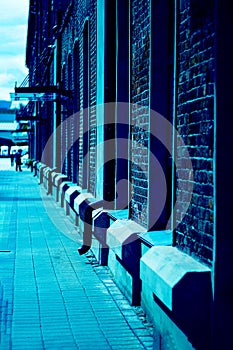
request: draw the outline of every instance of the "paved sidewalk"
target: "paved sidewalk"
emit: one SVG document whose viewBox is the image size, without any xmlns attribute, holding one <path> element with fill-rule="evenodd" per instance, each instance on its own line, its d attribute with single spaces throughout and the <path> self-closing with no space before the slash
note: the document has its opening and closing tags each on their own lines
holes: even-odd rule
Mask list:
<svg viewBox="0 0 233 350">
<path fill-rule="evenodd" d="M 45 191 L 41 194 L 37 179 L 25 167 L 20 174 L 6 167 L 2 170 L 0 166 L 0 319 L 0 350 L 17 349 L 27 350 L 48 349 L 56 350 L 60 349 L 101 350 L 110 349 L 121 350 L 152 349 L 152 330 L 146 323 L 140 309 L 131 307 L 114 283 L 107 267 L 98 266 L 91 254 L 80 257 L 77 251 L 79 236 L 77 230 L 61 208 L 56 205 L 50 196 L 46 196 Z M 63 224 L 72 233 L 70 237 L 60 232 L 50 219 L 43 204 L 42 198 L 49 203 L 50 207 L 54 206 L 54 213 Z"/>
</svg>

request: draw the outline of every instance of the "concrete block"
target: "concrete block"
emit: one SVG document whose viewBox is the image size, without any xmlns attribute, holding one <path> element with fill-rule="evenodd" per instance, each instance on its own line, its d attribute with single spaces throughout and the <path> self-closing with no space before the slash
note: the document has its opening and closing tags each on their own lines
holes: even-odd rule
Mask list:
<svg viewBox="0 0 233 350">
<path fill-rule="evenodd" d="M 189 340 L 187 336 L 176 324 L 167 314 L 161 306 L 161 305 L 156 302 L 153 297 L 153 293 L 151 291 L 146 285 L 142 283 L 141 300 L 141 307 L 145 312 L 149 320 L 153 323 L 154 327 L 153 326 L 154 332 L 153 337 L 154 339 L 153 350 L 169 350 L 167 349 L 176 350 L 195 350 Z"/>
<path fill-rule="evenodd" d="M 43 184 L 44 174 L 44 170 L 47 166 L 45 164 L 41 163 L 39 169 L 39 184 Z"/>
<path fill-rule="evenodd" d="M 76 226 L 77 224 L 78 226 L 78 215 L 76 211 L 74 209 L 74 201 L 76 197 L 80 195 L 82 190 L 81 187 L 76 185 L 72 183 L 69 188 L 65 191 L 64 196 L 64 204 L 66 215 L 69 215 L 72 219 Z"/>
<path fill-rule="evenodd" d="M 52 184 L 55 185 L 55 178 L 60 175 L 60 174 L 54 171 L 51 175 Z"/>
<path fill-rule="evenodd" d="M 61 184 L 63 182 L 69 179 L 68 178 L 66 175 L 59 173 L 57 177 L 55 177 L 54 182 L 55 186 L 58 188 Z"/>
<path fill-rule="evenodd" d="M 92 227 L 93 225 L 92 214 L 95 209 L 102 208 L 103 202 L 102 200 L 98 200 L 94 197 L 92 196 L 88 196 L 79 202 L 78 209 L 79 220 L 80 224 L 82 221 L 83 225 L 83 246 L 90 247 L 91 247 L 92 243 Z M 81 193 L 76 199 L 76 204 L 77 206 L 77 202 L 82 195 Z"/>
<path fill-rule="evenodd" d="M 50 168 L 48 172 L 47 173 L 47 194 L 52 194 L 53 186 L 53 179 L 59 174 L 56 172 L 57 168 L 55 166 L 54 168 Z"/>
<path fill-rule="evenodd" d="M 108 260 L 108 255 L 109 251 L 107 247 L 103 247 L 102 243 L 98 241 L 95 237 L 96 236 L 92 236 L 92 243 L 91 248 L 92 252 L 94 255 L 99 265 L 105 266 L 109 265 L 107 264 Z"/>
<path fill-rule="evenodd" d="M 115 281 L 121 291 L 128 300 L 129 300 L 130 304 L 136 306 L 136 305 L 140 305 L 140 296 L 141 284 L 139 279 L 133 277 L 116 257 L 115 253 L 110 249 L 109 251 L 108 260 L 108 265 L 110 269 L 114 276 Z"/>
<path fill-rule="evenodd" d="M 87 224 L 92 225 L 92 214 L 95 209 L 98 209 L 103 208 L 103 202 L 102 200 L 98 200 L 94 197 L 91 197 L 87 198 L 79 204 L 79 211 L 80 219 L 87 223 Z"/>
<path fill-rule="evenodd" d="M 186 254 L 173 247 L 155 246 L 150 249 L 147 253 L 142 256 L 141 261 L 141 279 L 146 282 L 156 296 L 172 311 L 174 300 L 173 301 L 175 287 L 177 286 L 187 273 L 191 273 L 194 275 L 200 273 L 205 273 L 209 274 L 210 270 L 206 267 Z"/>
<path fill-rule="evenodd" d="M 112 272 L 119 287 L 128 299 L 132 305 L 140 305 L 140 297 L 141 283 L 139 274 L 139 270 L 141 253 L 140 241 L 137 234 L 146 231 L 146 229 L 138 224 L 131 220 L 117 220 L 111 225 L 107 231 L 106 239 L 106 243 L 109 248 L 109 260 L 108 265 Z"/>
<path fill-rule="evenodd" d="M 140 264 L 140 275 L 145 298 L 150 298 L 142 301 L 143 304 L 148 305 L 155 303 L 159 306 L 168 317 L 186 336 L 195 347 L 202 349 L 207 348 L 210 337 L 210 308 L 212 300 L 211 291 L 211 276 L 210 269 L 186 254 L 173 247 L 167 246 L 155 246 L 151 248 L 142 256 Z M 147 310 L 158 328 L 160 323 L 156 315 L 150 314 L 151 310 Z"/>
<path fill-rule="evenodd" d="M 128 210 L 109 210 L 97 209 L 93 211 L 92 216 L 93 220 L 93 225 L 92 229 L 94 238 L 95 239 L 99 242 L 98 245 L 98 249 L 94 250 L 96 251 L 96 258 L 101 265 L 107 265 L 109 249 L 107 244 L 106 242 L 107 230 L 111 224 L 117 220 L 118 219 L 126 219 L 128 216 Z M 93 248 L 93 243 L 92 246 Z"/>
<path fill-rule="evenodd" d="M 56 179 L 60 174 L 55 171 L 51 173 L 51 193 L 55 201 L 56 201 L 57 193 L 55 181 Z"/>
<path fill-rule="evenodd" d="M 134 241 L 138 238 L 137 234 L 144 232 L 146 232 L 146 229 L 135 222 L 134 221 L 125 219 L 126 220 L 116 220 L 109 228 L 107 232 L 107 237 L 106 242 L 109 247 L 110 248 L 118 255 L 121 260 L 122 258 L 122 246 L 126 244 L 128 244 Z"/>
<path fill-rule="evenodd" d="M 55 176 L 54 183 L 55 183 L 56 199 L 55 197 L 56 202 L 59 202 L 60 193 L 59 190 L 60 185 L 61 187 L 62 182 L 66 181 L 68 178 L 67 176 L 63 174 L 59 174 L 56 178 Z"/>
<path fill-rule="evenodd" d="M 63 182 L 62 182 L 58 189 L 58 194 L 59 200 L 58 200 L 60 204 L 61 207 L 65 207 L 64 206 L 65 193 L 69 187 L 73 185 L 73 183 L 69 181 L 65 181 Z"/>
<path fill-rule="evenodd" d="M 94 210 L 92 214 L 92 220 L 93 224 L 92 229 L 93 235 L 96 242 L 96 247 L 94 248 L 92 243 L 92 250 L 99 264 L 104 266 L 107 265 L 109 249 L 106 243 L 106 239 L 107 229 L 109 228 L 110 224 L 110 218 L 108 214 L 108 211 L 101 209 L 97 208 L 99 209 Z"/>
<path fill-rule="evenodd" d="M 65 195 L 65 199 L 67 203 L 68 203 L 71 208 L 74 208 L 74 201 L 77 196 L 81 194 L 82 190 L 80 186 L 73 185 L 71 186 L 66 190 Z"/>
<path fill-rule="evenodd" d="M 105 247 L 107 247 L 106 241 L 107 229 L 109 228 L 110 224 L 110 218 L 108 214 L 108 211 L 101 209 L 97 208 L 99 209 L 94 210 L 92 214 L 93 226 L 93 234 L 98 241 Z"/>
<path fill-rule="evenodd" d="M 171 246 L 173 242 L 173 234 L 172 230 L 162 230 L 158 231 L 152 231 L 143 233 L 138 235 L 139 238 L 141 242 L 142 255 L 144 255 L 151 247 L 156 246 Z"/>
<path fill-rule="evenodd" d="M 110 218 L 110 225 L 117 220 L 124 220 L 128 219 L 129 215 L 129 210 L 127 209 L 123 209 L 121 210 L 108 210 L 108 214 Z"/>
<path fill-rule="evenodd" d="M 43 183 L 46 190 L 48 190 L 48 181 L 49 173 L 51 170 L 51 168 L 47 166 L 48 167 L 44 168 L 43 173 Z"/>
<path fill-rule="evenodd" d="M 94 198 L 94 196 L 92 194 L 88 193 L 82 193 L 77 197 L 75 198 L 74 203 L 74 209 L 77 213 L 78 214 L 79 214 L 79 210 L 81 203 L 85 201 L 86 199 L 90 198 Z"/>
<path fill-rule="evenodd" d="M 52 175 L 53 177 L 55 172 L 56 174 L 56 168 L 54 168 L 46 167 L 45 169 L 44 167 L 43 174 L 43 180 L 44 186 L 47 191 L 47 194 L 52 194 Z"/>
<path fill-rule="evenodd" d="M 66 214 L 69 215 L 69 216 L 74 224 L 77 226 L 79 225 L 79 218 L 77 213 L 67 204 L 69 207 L 69 213 Z"/>
</svg>

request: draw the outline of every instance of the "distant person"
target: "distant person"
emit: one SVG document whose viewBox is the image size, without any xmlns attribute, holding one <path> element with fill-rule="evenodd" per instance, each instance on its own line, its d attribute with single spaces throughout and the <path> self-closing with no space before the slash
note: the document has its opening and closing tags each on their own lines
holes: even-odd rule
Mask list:
<svg viewBox="0 0 233 350">
<path fill-rule="evenodd" d="M 11 162 L 11 166 L 15 165 L 14 164 L 14 155 L 12 152 L 10 155 Z"/>
<path fill-rule="evenodd" d="M 22 155 L 22 151 L 20 148 L 16 154 L 15 153 L 15 157 L 16 171 L 20 170 L 18 171 L 22 171 L 21 167 L 22 163 L 21 159 Z"/>
</svg>

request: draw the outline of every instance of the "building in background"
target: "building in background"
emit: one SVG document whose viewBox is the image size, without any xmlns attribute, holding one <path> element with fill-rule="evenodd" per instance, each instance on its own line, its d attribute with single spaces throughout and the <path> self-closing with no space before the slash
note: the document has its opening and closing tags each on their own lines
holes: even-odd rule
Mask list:
<svg viewBox="0 0 233 350">
<path fill-rule="evenodd" d="M 14 139 L 12 133 L 16 130 L 17 126 L 17 124 L 15 120 L 15 110 L 10 109 L 11 105 L 11 101 L 0 101 L 0 155 L 2 156 L 6 156 L 10 155 L 12 147 L 13 145 L 14 147 Z"/>
<path fill-rule="evenodd" d="M 0 144 L 1 150 L 0 155 L 7 157 L 11 154 L 14 154 L 21 147 L 26 153 L 28 150 L 28 120 L 23 123 L 17 122 L 16 113 L 17 115 L 17 109 L 11 109 L 11 101 L 0 101 Z"/>
<path fill-rule="evenodd" d="M 81 253 L 86 251 L 91 244 L 91 234 L 97 243 L 97 248 L 93 248 L 100 263 L 108 264 L 122 290 L 135 305 L 140 303 L 155 326 L 155 346 L 159 349 L 227 349 L 232 327 L 232 297 L 233 293 L 231 216 L 232 174 L 229 165 L 232 147 L 230 107 L 232 91 L 232 65 L 226 42 L 231 47 L 232 18 L 227 1 L 209 0 L 152 1 L 148 0 L 52 0 L 45 2 L 41 0 L 30 0 L 26 59 L 29 75 L 21 86 L 15 89 L 14 99 L 28 99 L 28 104 L 18 117 L 30 123 L 30 156 L 59 173 L 66 175 L 68 180 L 79 188 L 77 195 L 86 200 L 69 203 L 73 212 L 79 216 L 79 225 L 83 232 L 84 242 Z M 95 228 L 93 233 L 88 225 Z M 138 232 L 140 238 L 134 239 Z"/>
</svg>

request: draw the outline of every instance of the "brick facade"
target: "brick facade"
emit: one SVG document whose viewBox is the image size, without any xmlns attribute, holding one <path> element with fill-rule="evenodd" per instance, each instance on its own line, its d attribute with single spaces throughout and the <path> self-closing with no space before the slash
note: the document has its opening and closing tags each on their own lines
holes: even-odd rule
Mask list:
<svg viewBox="0 0 233 350">
<path fill-rule="evenodd" d="M 65 89 L 75 91 L 65 110 L 66 116 L 62 119 L 69 117 L 73 120 L 75 125 L 70 126 L 70 130 L 69 134 L 70 140 L 66 140 L 68 133 L 64 131 L 65 135 L 61 137 L 63 143 L 65 139 L 66 145 L 70 145 L 71 149 L 65 160 L 64 169 L 70 178 L 75 178 L 81 186 L 87 186 L 90 191 L 94 194 L 95 182 L 95 123 L 96 125 L 94 109 L 90 108 L 84 115 L 83 109 L 96 105 L 96 1 L 84 2 L 77 1 L 71 2 L 65 16 L 63 16 L 63 29 L 60 36 L 61 44 L 61 60 L 62 64 L 65 68 L 61 78 L 61 82 Z M 85 169 L 85 173 L 88 178 L 84 180 L 83 173 L 83 162 L 84 154 L 88 154 L 87 163 L 84 164 L 89 170 Z M 90 133 L 83 139 L 83 129 L 89 129 Z M 87 44 L 88 56 L 84 56 L 83 47 Z M 84 97 L 84 84 L 88 84 L 88 90 Z M 73 141 L 78 138 L 78 145 L 73 146 Z M 79 169 L 78 174 L 75 175 L 75 170 Z M 74 118 L 71 113 L 76 113 Z M 79 128 L 77 131 L 77 124 Z"/>
<path fill-rule="evenodd" d="M 215 46 L 213 7 L 208 7 L 210 4 L 209 0 L 205 7 L 201 2 L 195 2 L 195 8 L 191 1 L 185 1 L 181 6 L 178 27 L 178 90 L 177 117 L 176 124 L 178 131 L 188 148 L 192 163 L 194 174 L 194 189 L 190 207 L 183 220 L 177 229 L 176 241 L 179 248 L 192 255 L 194 254 L 199 258 L 210 264 L 212 263 L 213 253 L 213 236 L 214 232 L 213 213 L 214 208 L 213 203 L 214 188 L 213 179 L 213 172 L 214 140 L 213 136 L 214 130 L 214 58 Z M 179 204 L 181 209 L 177 214 L 177 220 L 182 212 L 182 205 L 185 200 L 185 190 L 182 194 L 182 202 Z M 179 184 L 182 180 L 182 177 L 178 179 L 177 188 L 177 196 L 179 192 Z M 184 168 L 183 173 L 189 170 Z M 182 155 L 182 149 L 178 151 Z M 181 158 L 176 161 L 182 161 Z"/>
<path fill-rule="evenodd" d="M 186 175 L 189 170 L 185 168 L 185 160 L 181 157 L 184 152 L 179 147 L 177 151 L 178 157 L 177 162 L 184 165 L 177 179 L 177 189 L 176 195 L 179 200 L 177 204 L 179 208 L 176 218 L 178 223 L 180 218 L 184 218 L 177 228 L 175 241 L 178 247 L 188 253 L 194 255 L 208 264 L 212 264 L 213 238 L 213 185 L 213 162 L 214 102 L 214 28 L 213 7 L 210 0 L 205 6 L 199 2 L 190 5 L 190 1 L 186 1 L 181 4 L 177 21 L 178 40 L 177 47 L 178 62 L 177 69 L 177 109 L 174 124 L 188 149 L 194 172 L 194 191 L 188 212 L 184 216 L 181 208 L 186 206 L 187 196 L 184 185 L 181 190 L 179 184 L 187 179 Z M 148 133 L 150 118 L 143 106 L 152 106 L 150 98 L 153 98 L 150 82 L 151 64 L 151 29 L 153 22 L 149 1 L 132 1 L 131 39 L 131 102 L 142 106 L 132 112 L 132 163 L 131 167 L 132 199 L 131 215 L 133 219 L 148 228 L 148 213 L 150 209 L 148 199 L 149 160 L 148 143 Z M 170 110 L 166 116 L 169 120 L 174 112 Z M 170 90 L 170 100 L 174 92 Z M 184 176 L 182 180 L 182 172 Z"/>
<path fill-rule="evenodd" d="M 180 249 L 211 264 L 213 245 L 213 154 L 214 74 L 214 25 L 212 0 L 208 0 L 205 5 L 200 1 L 181 1 L 176 15 L 177 29 L 177 80 L 174 98 L 173 66 L 174 56 L 174 30 L 173 26 L 174 2 L 165 3 L 160 1 L 153 3 L 148 0 L 125 2 L 119 1 L 105 4 L 105 51 L 103 79 L 104 83 L 104 102 L 113 102 L 117 99 L 131 102 L 133 106 L 130 115 L 130 146 L 129 173 L 130 189 L 129 210 L 131 218 L 146 228 L 151 228 L 157 198 L 153 199 L 153 193 L 157 193 L 156 182 L 151 174 L 151 151 L 160 161 L 166 178 L 168 190 L 165 212 L 159 224 L 153 228 L 165 228 L 169 216 L 173 190 L 178 200 L 177 222 L 183 218 L 177 229 L 174 241 Z M 49 72 L 37 53 L 46 49 L 46 45 L 51 44 L 52 25 L 58 25 L 59 31 L 57 38 L 57 53 L 59 60 L 57 70 L 57 83 L 65 89 L 72 92 L 72 97 L 60 105 L 62 123 L 71 116 L 61 129 L 61 158 L 65 158 L 62 170 L 75 182 L 95 195 L 96 191 L 96 146 L 97 142 L 96 125 L 97 75 L 97 0 L 77 1 L 57 2 L 50 3 L 59 10 L 51 14 L 49 6 L 36 2 L 37 6 L 45 19 L 43 23 L 36 16 L 34 25 L 40 29 L 33 39 L 31 59 L 29 63 L 31 80 L 35 85 L 44 69 L 50 86 L 54 79 L 54 66 L 51 54 Z M 177 178 L 176 189 L 172 190 L 171 169 L 169 157 L 150 137 L 150 132 L 154 133 L 149 108 L 153 108 L 174 124 L 189 150 L 194 172 L 194 190 L 191 203 L 185 216 L 183 212 L 187 199 L 184 186 L 179 186 L 187 177 L 187 170 L 184 165 Z M 115 185 L 112 177 L 116 174 L 118 180 L 121 176 L 118 164 L 105 165 L 104 185 L 104 199 L 111 200 L 115 197 Z M 128 97 L 123 82 L 122 73 L 128 63 L 123 51 L 127 49 L 128 40 L 130 58 L 127 84 L 130 92 Z M 53 122 L 42 125 L 38 131 L 43 140 L 42 149 L 54 127 Z M 53 115 L 53 106 L 37 107 L 43 115 Z M 105 141 L 114 136 L 114 129 L 109 129 L 107 134 L 103 130 Z M 178 163 L 184 164 L 182 149 L 178 149 Z M 119 29 L 121 18 L 124 26 L 125 39 Z M 36 74 L 35 63 L 40 61 L 40 69 Z M 129 10 L 128 18 L 122 18 L 122 10 L 125 16 Z M 114 153 L 118 151 L 119 146 L 116 142 Z M 46 37 L 46 43 L 41 41 L 41 37 Z M 115 121 L 120 121 L 119 117 L 115 115 Z M 73 141 L 78 138 L 76 145 Z M 177 101 L 175 106 L 173 100 Z"/>
<path fill-rule="evenodd" d="M 132 129 L 131 141 L 132 139 L 131 178 L 132 185 L 131 190 L 132 201 L 131 202 L 131 214 L 133 219 L 146 227 L 148 226 L 148 213 L 149 209 L 148 204 L 148 163 L 149 165 L 148 143 L 149 115 L 148 110 L 143 107 L 150 107 L 150 1 L 147 0 L 131 1 L 131 58 L 131 103 L 138 105 L 137 108 L 133 108 L 131 117 Z"/>
</svg>

